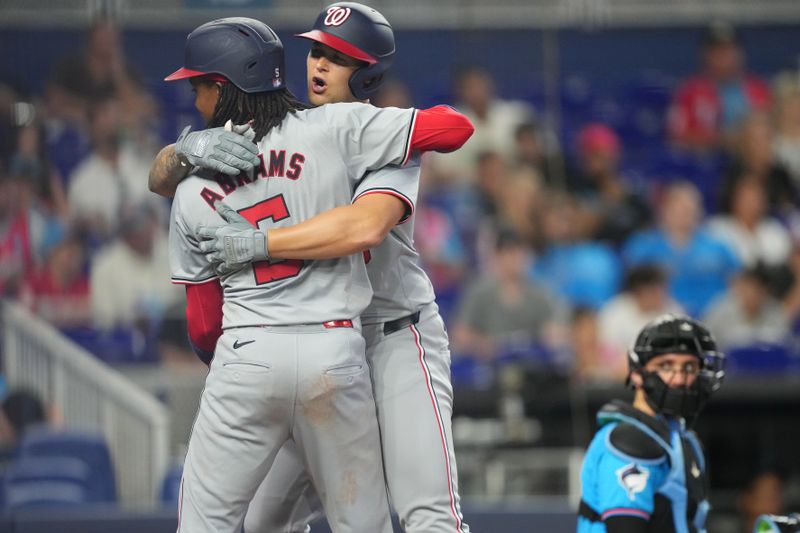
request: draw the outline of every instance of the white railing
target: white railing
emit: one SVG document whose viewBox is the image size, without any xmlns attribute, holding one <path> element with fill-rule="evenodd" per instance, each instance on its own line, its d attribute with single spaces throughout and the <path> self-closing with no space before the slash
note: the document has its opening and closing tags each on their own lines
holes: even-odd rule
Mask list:
<svg viewBox="0 0 800 533">
<path fill-rule="evenodd" d="M 25 387 L 38 393 L 61 412 L 66 427 L 100 431 L 108 442 L 115 468 L 119 501 L 125 508 L 146 509 L 155 507 L 158 497 L 158 491 L 168 463 L 169 419 L 166 409 L 152 396 L 63 336 L 55 329 L 23 308 L 6 301 L 3 305 L 4 372 L 9 387 Z"/>
</svg>

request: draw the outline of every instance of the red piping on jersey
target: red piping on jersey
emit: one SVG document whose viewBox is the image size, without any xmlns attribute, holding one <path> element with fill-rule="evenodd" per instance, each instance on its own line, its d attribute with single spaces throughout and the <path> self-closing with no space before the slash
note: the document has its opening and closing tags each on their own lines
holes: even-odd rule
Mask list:
<svg viewBox="0 0 800 533">
<path fill-rule="evenodd" d="M 431 401 L 440 435 L 445 462 L 450 502 L 450 508 L 455 519 L 457 531 L 462 532 L 462 518 L 456 508 L 455 501 L 455 494 L 452 475 L 449 450 L 446 439 L 440 410 L 437 404 L 432 386 L 430 373 L 425 360 L 425 352 L 420 341 L 420 333 L 414 325 L 408 326 L 414 337 L 419 354 L 419 360 L 423 373 L 425 377 L 425 381 Z"/>
<path fill-rule="evenodd" d="M 406 223 L 414 215 L 414 206 L 410 199 L 398 192 L 391 189 L 379 188 L 371 189 L 357 196 L 352 203 L 354 203 L 361 198 L 373 194 L 386 194 L 399 198 L 406 206 L 406 211 L 404 215 L 396 224 L 399 225 Z"/>
<path fill-rule="evenodd" d="M 187 306 L 186 313 L 188 334 L 193 344 L 204 351 L 213 354 L 218 339 L 222 334 L 222 316 L 223 292 L 219 279 L 214 279 L 201 284 L 186 285 Z"/>
<path fill-rule="evenodd" d="M 439 105 L 429 109 L 419 110 L 415 113 L 415 121 L 412 125 L 412 133 L 410 145 L 410 151 L 427 151 L 452 152 L 464 145 L 474 132 L 474 127 L 467 117 L 448 106 Z"/>
<path fill-rule="evenodd" d="M 405 153 L 401 165 L 405 165 L 409 160 L 413 152 L 412 143 L 412 139 L 416 126 L 417 117 L 419 113 L 419 110 L 414 110 L 412 115 L 412 119 L 410 128 L 408 134 L 406 138 Z"/>
<path fill-rule="evenodd" d="M 605 511 L 601 516 L 601 518 L 604 522 L 607 518 L 615 516 L 634 516 L 642 518 L 645 520 L 649 520 L 650 514 L 645 511 L 639 509 L 631 508 L 616 508 Z"/>
</svg>

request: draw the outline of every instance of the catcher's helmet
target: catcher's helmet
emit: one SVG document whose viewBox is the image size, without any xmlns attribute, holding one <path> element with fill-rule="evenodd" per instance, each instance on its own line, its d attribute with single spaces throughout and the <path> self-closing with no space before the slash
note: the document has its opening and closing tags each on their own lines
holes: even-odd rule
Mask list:
<svg viewBox="0 0 800 533">
<path fill-rule="evenodd" d="M 631 370 L 639 369 L 655 356 L 670 353 L 688 354 L 697 356 L 702 361 L 707 353 L 717 351 L 716 343 L 711 334 L 705 327 L 698 322 L 688 317 L 671 314 L 665 314 L 648 323 L 640 332 L 629 355 L 629 362 Z"/>
<path fill-rule="evenodd" d="M 647 324 L 641 331 L 628 355 L 629 368 L 630 372 L 640 372 L 643 377 L 643 386 L 648 402 L 655 411 L 674 416 L 680 416 L 691 420 L 698 414 L 712 393 L 719 389 L 725 374 L 724 369 L 725 355 L 717 350 L 716 342 L 708 329 L 698 322 L 688 317 L 671 314 L 665 314 Z M 676 389 L 672 388 L 660 378 L 657 372 L 646 372 L 644 368 L 648 361 L 655 357 L 666 354 L 687 354 L 696 356 L 701 362 L 700 372 L 692 384 L 688 387 Z"/>
<path fill-rule="evenodd" d="M 246 93 L 253 93 L 278 90 L 285 87 L 285 74 L 283 45 L 276 33 L 267 25 L 255 19 L 240 17 L 230 17 L 212 21 L 200 26 L 190 33 L 186 39 L 184 66 L 164 79 L 170 81 L 200 76 L 215 75 L 222 76 Z"/>
<path fill-rule="evenodd" d="M 369 98 L 380 86 L 384 74 L 391 66 L 395 51 L 395 44 L 393 30 L 386 18 L 373 8 L 354 2 L 337 2 L 324 9 L 317 18 L 312 30 L 297 35 L 326 45 L 346 55 L 367 63 L 367 65 L 355 71 L 349 81 L 349 87 L 354 96 L 361 100 Z"/>
</svg>

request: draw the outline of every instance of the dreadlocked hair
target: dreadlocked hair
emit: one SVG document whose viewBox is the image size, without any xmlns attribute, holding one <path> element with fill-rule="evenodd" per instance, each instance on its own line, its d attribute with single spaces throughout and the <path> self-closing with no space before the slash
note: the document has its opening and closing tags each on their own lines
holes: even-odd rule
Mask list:
<svg viewBox="0 0 800 533">
<path fill-rule="evenodd" d="M 256 143 L 269 132 L 272 128 L 280 125 L 288 113 L 292 113 L 309 107 L 297 99 L 289 89 L 285 88 L 274 91 L 269 91 L 254 93 L 246 93 L 231 83 L 221 83 L 219 97 L 208 127 L 222 127 L 229 119 L 235 124 L 244 124 L 252 120 L 252 126 L 255 133 Z"/>
</svg>

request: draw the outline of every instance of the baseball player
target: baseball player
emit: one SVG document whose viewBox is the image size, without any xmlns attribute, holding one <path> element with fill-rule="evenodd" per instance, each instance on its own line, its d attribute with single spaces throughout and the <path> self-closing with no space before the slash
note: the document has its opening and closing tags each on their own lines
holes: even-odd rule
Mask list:
<svg viewBox="0 0 800 533">
<path fill-rule="evenodd" d="M 412 239 L 413 221 L 393 228 L 382 244 L 369 250 L 367 268 L 375 295 L 371 304 L 362 316 L 376 399 L 390 499 L 406 532 L 469 531 L 461 515 L 451 431 L 452 393 L 449 376 L 449 354 L 447 336 L 436 306 L 430 281 L 419 265 Z M 393 59 L 394 41 L 389 23 L 374 10 L 356 3 L 344 2 L 331 5 L 320 14 L 312 30 L 302 35 L 314 41 L 308 60 L 308 99 L 315 105 L 341 101 L 365 101 L 380 85 L 381 77 Z M 290 442 L 283 448 L 248 512 L 245 530 L 249 533 L 272 531 L 306 531 L 306 524 L 319 514 L 319 503 L 295 449 Z M 391 227 L 358 216 L 349 221 L 331 212 L 293 228 L 272 229 L 262 236 L 271 257 L 312 258 L 324 247 L 338 246 L 340 253 L 349 253 L 360 248 L 353 241 L 359 234 Z M 164 149 L 151 174 L 151 188 L 167 195 L 182 173 L 168 146 Z M 239 223 L 220 230 L 218 243 L 243 237 L 239 242 L 255 242 L 251 230 Z M 217 157 L 238 168 L 250 168 L 247 158 L 226 152 L 227 141 L 218 143 Z M 234 258 L 226 255 L 212 243 L 203 246 L 228 269 L 250 259 L 246 255 Z M 193 163 L 212 167 L 216 162 L 198 161 Z M 233 223 L 236 217 L 225 214 Z"/>
<path fill-rule="evenodd" d="M 404 165 L 412 151 L 426 149 L 427 145 L 448 146 L 436 134 L 465 119 L 449 110 L 382 110 L 359 104 L 338 104 L 305 111 L 284 86 L 282 43 L 268 26 L 249 18 L 226 18 L 202 25 L 187 37 L 185 65 L 166 80 L 190 79 L 196 94 L 196 106 L 211 127 L 250 121 L 261 163 L 250 174 L 190 176 L 177 187 L 170 222 L 172 280 L 186 284 L 190 339 L 200 354 L 213 355 L 186 457 L 179 507 L 179 532 L 240 531 L 247 506 L 285 441 L 293 440 L 334 532 L 391 531 L 385 494 L 375 410 L 358 318 L 371 299 L 371 290 L 361 255 L 314 261 L 278 261 L 266 255 L 267 248 L 251 241 L 254 264 L 219 277 L 200 249 L 198 234 L 221 222 L 213 207 L 223 199 L 253 226 L 279 227 L 306 220 L 329 209 L 349 206 L 355 194 L 392 196 L 397 224 L 411 213 L 417 184 L 405 175 L 377 180 L 371 190 L 369 171 L 391 164 Z M 215 135 L 203 132 L 191 138 L 185 130 L 178 144 L 200 158 Z"/>
<path fill-rule="evenodd" d="M 629 382 L 636 390 L 633 404 L 615 401 L 603 407 L 598 414 L 599 429 L 588 448 L 581 471 L 582 492 L 577 531 L 581 533 L 623 533 L 654 532 L 703 533 L 709 505 L 706 466 L 701 445 L 695 433 L 689 429 L 710 396 L 720 387 L 724 374 L 724 354 L 718 352 L 713 337 L 704 326 L 688 317 L 666 314 L 648 323 L 639 334 L 628 358 L 630 369 Z"/>
</svg>

